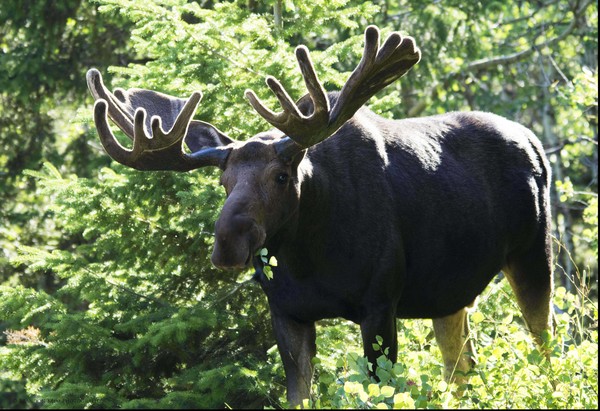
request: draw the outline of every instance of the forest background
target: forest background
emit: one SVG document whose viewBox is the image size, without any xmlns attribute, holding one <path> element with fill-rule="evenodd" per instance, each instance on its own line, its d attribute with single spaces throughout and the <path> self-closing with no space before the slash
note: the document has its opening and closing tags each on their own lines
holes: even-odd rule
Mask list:
<svg viewBox="0 0 600 411">
<path fill-rule="evenodd" d="M 92 99 L 85 85 L 85 72 L 98 67 L 109 87 L 142 87 L 184 97 L 199 89 L 205 94 L 196 116 L 241 141 L 269 127 L 243 99 L 244 89 L 251 88 L 275 108 L 277 103 L 263 82 L 267 75 L 277 76 L 296 99 L 306 92 L 292 51 L 299 44 L 307 45 L 327 90 L 339 89 L 361 57 L 364 27 L 376 23 L 385 35 L 395 30 L 414 37 L 422 52 L 422 61 L 406 76 L 370 100 L 367 106 L 383 116 L 397 119 L 460 110 L 481 110 L 503 115 L 532 129 L 541 138 L 553 168 L 552 206 L 555 243 L 555 293 L 556 335 L 547 342 L 553 353 L 549 363 L 527 336 L 510 290 L 501 276 L 486 289 L 472 318 L 478 364 L 462 397 L 442 380 L 441 356 L 431 333 L 431 320 L 399 321 L 400 360 L 394 366 L 381 356 L 379 383 L 368 377 L 356 326 L 340 320 L 323 321 L 318 329 L 318 352 L 312 396 L 304 405 L 315 407 L 597 408 L 598 182 L 598 1 L 589 0 L 489 1 L 421 0 L 325 1 L 237 0 L 228 1 L 2 0 L 0 12 L 0 408 L 285 407 L 284 376 L 271 332 L 265 296 L 249 279 L 252 273 L 220 272 L 209 264 L 213 226 L 224 197 L 214 169 L 187 173 L 139 173 L 111 161 L 101 147 L 91 118 Z"/>
</svg>

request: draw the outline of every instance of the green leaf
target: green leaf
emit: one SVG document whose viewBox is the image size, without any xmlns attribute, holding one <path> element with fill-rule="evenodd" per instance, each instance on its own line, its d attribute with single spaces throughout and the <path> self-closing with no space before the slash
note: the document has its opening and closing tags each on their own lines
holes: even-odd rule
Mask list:
<svg viewBox="0 0 600 411">
<path fill-rule="evenodd" d="M 381 386 L 380 392 L 381 390 L 381 394 L 385 397 L 388 398 L 393 396 L 395 391 L 395 388 L 391 386 L 386 385 L 382 387 Z"/>
<path fill-rule="evenodd" d="M 478 324 L 482 322 L 484 320 L 484 316 L 481 312 L 477 311 L 477 312 L 472 313 L 471 318 L 474 324 Z"/>
<path fill-rule="evenodd" d="M 375 397 L 380 395 L 380 389 L 378 385 L 373 383 L 368 385 L 367 391 L 370 397 Z"/>
<path fill-rule="evenodd" d="M 263 271 L 266 277 L 270 280 L 274 279 L 273 278 L 273 274 L 272 270 L 270 266 L 265 266 L 263 269 Z"/>
</svg>

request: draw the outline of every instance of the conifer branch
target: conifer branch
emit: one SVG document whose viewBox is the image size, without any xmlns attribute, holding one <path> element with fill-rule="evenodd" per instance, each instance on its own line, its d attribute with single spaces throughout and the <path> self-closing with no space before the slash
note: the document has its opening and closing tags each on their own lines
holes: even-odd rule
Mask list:
<svg viewBox="0 0 600 411">
<path fill-rule="evenodd" d="M 130 288 L 106 278 L 102 277 L 98 275 L 88 268 L 84 268 L 85 271 L 93 277 L 97 279 L 105 281 L 108 284 L 119 289 L 137 297 L 154 302 L 163 307 L 168 308 L 173 308 L 170 304 L 156 297 L 152 296 L 145 295 L 137 292 Z"/>
<path fill-rule="evenodd" d="M 190 37 L 196 42 L 199 47 L 203 48 L 213 55 L 219 58 L 228 62 L 234 66 L 246 71 L 257 76 L 266 77 L 265 73 L 258 72 L 251 68 L 246 66 L 231 58 L 219 52 L 214 48 L 209 46 L 203 41 L 197 37 L 196 33 L 189 31 Z M 241 54 L 244 54 L 242 50 L 236 47 L 236 51 Z"/>
<path fill-rule="evenodd" d="M 237 292 L 242 288 L 249 284 L 254 282 L 253 278 L 249 279 L 237 284 L 234 288 L 230 290 L 222 296 L 215 300 L 212 305 L 213 306 L 227 299 Z"/>
</svg>

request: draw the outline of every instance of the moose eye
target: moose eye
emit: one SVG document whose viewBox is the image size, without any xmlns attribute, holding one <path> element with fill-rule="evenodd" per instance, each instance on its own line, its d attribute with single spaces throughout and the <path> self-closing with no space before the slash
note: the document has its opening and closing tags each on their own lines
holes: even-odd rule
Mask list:
<svg viewBox="0 0 600 411">
<path fill-rule="evenodd" d="M 284 173 L 279 173 L 276 177 L 276 182 L 281 185 L 286 184 L 289 178 L 288 174 Z"/>
</svg>

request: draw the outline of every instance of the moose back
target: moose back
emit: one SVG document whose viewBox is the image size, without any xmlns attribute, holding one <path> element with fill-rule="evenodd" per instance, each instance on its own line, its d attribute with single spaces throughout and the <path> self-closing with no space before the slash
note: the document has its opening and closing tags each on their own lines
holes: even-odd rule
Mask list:
<svg viewBox="0 0 600 411">
<path fill-rule="evenodd" d="M 309 396 L 313 369 L 310 361 L 315 355 L 315 320 L 340 316 L 360 324 L 365 354 L 374 365 L 378 355 L 371 346 L 380 335 L 392 361 L 397 359 L 396 318 L 432 318 L 436 339 L 442 352 L 446 379 L 463 381 L 464 375 L 473 365 L 473 352 L 466 313 L 468 308 L 501 269 L 513 289 L 527 325 L 539 343 L 543 332 L 552 331 L 550 300 L 552 285 L 549 194 L 550 172 L 541 144 L 531 131 L 505 118 L 482 112 L 450 113 L 431 117 L 396 120 L 384 119 L 362 106 L 373 95 L 405 74 L 422 56 L 413 39 L 394 32 L 380 45 L 378 28 L 370 25 L 365 32 L 364 56 L 340 92 L 325 93 L 304 45 L 295 50 L 308 93 L 295 103 L 277 80 L 268 76 L 267 83 L 280 102 L 283 112 L 273 113 L 250 90 L 245 93 L 256 112 L 276 128 L 240 142 L 232 139 L 210 124 L 192 119 L 202 95 L 197 91 L 185 100 L 145 89 L 107 90 L 97 69 L 88 71 L 88 85 L 95 100 L 94 117 L 99 137 L 108 154 L 119 163 L 141 170 L 188 171 L 207 166 L 220 167 L 227 198 L 216 224 L 212 262 L 216 267 L 242 269 L 255 265 L 256 277 L 268 298 L 274 332 L 286 374 L 288 403 L 295 406 Z M 265 276 L 263 261 L 254 255 L 263 248 L 279 260 L 271 280 Z M 108 117 L 134 141 L 131 150 L 120 145 L 110 131 Z M 184 142 L 191 152 L 182 150 Z"/>
</svg>

